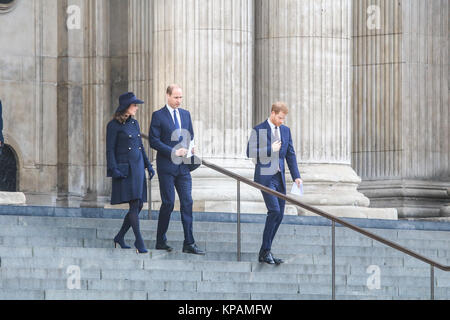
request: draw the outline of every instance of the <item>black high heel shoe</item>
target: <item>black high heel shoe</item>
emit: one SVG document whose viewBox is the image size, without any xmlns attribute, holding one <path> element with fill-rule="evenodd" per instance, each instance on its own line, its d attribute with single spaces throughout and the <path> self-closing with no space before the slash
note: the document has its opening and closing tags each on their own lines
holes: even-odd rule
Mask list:
<svg viewBox="0 0 450 320">
<path fill-rule="evenodd" d="M 127 245 L 126 244 L 124 240 L 124 239 L 119 240 L 115 238 L 114 239 L 114 246 L 116 249 L 118 244 L 122 249 L 131 249 L 131 247 Z"/>
<path fill-rule="evenodd" d="M 137 242 L 135 240 L 134 245 L 136 248 L 136 254 L 143 254 L 148 253 L 148 251 L 145 247 L 143 243 L 142 242 L 142 246 L 140 247 L 137 246 Z"/>
</svg>

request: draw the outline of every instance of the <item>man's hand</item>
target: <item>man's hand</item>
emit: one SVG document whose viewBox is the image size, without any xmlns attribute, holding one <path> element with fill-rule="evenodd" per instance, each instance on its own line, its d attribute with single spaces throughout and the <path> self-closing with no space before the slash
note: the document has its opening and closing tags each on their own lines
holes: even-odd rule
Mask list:
<svg viewBox="0 0 450 320">
<path fill-rule="evenodd" d="M 295 180 L 295 182 L 300 189 L 300 185 L 304 183 L 303 182 L 302 179 L 298 178 Z"/>
<path fill-rule="evenodd" d="M 182 148 L 178 149 L 175 153 L 175 155 L 179 157 L 183 157 L 187 155 L 188 151 L 188 150 L 184 148 Z"/>
<path fill-rule="evenodd" d="M 272 151 L 275 152 L 279 152 L 281 148 L 281 141 L 278 141 L 272 144 Z"/>
<path fill-rule="evenodd" d="M 195 152 L 195 147 L 193 147 L 191 151 L 191 152 L 194 156 Z"/>
</svg>

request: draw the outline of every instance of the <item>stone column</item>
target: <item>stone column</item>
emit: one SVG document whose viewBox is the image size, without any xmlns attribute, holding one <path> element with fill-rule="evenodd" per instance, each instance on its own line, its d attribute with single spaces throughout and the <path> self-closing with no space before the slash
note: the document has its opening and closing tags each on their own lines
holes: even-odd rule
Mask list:
<svg viewBox="0 0 450 320">
<path fill-rule="evenodd" d="M 255 124 L 264 121 L 269 116 L 272 103 L 276 101 L 285 101 L 290 108 L 286 123 L 291 129 L 300 171 L 305 182 L 304 187 L 305 194 L 302 200 L 309 204 L 340 216 L 396 219 L 396 210 L 383 210 L 369 209 L 369 199 L 357 191 L 357 187 L 361 180 L 351 166 L 351 44 L 351 20 L 352 4 L 351 0 L 303 1 L 287 0 L 283 1 L 257 0 L 256 5 L 255 117 Z M 309 214 L 300 210 L 299 214 Z"/>
<path fill-rule="evenodd" d="M 448 24 L 449 6 L 448 1 L 355 1 L 354 32 L 354 116 L 353 120 L 355 131 L 353 143 L 354 149 L 353 161 L 355 168 L 364 180 L 359 189 L 370 198 L 373 205 L 377 207 L 397 207 L 400 217 L 415 217 L 438 216 L 446 212 L 440 208 L 450 201 L 447 192 L 450 181 L 449 147 L 448 140 L 450 119 L 448 93 L 448 77 L 449 63 L 448 56 L 449 34 Z M 378 10 L 381 18 L 378 27 L 366 21 Z"/>
<path fill-rule="evenodd" d="M 183 107 L 190 110 L 193 122 L 198 155 L 217 164 L 249 177 L 253 176 L 253 165 L 245 156 L 247 139 L 252 126 L 253 82 L 254 6 L 252 0 L 227 1 L 209 0 L 190 1 L 154 0 L 154 47 L 153 54 L 154 105 L 155 110 L 164 106 L 166 102 L 165 90 L 170 83 L 177 83 L 183 88 L 184 100 Z M 193 193 L 195 210 L 204 211 L 234 211 L 236 207 L 236 182 L 206 168 L 201 168 L 193 172 Z M 255 211 L 250 209 L 253 203 L 260 201 L 261 195 L 248 190 L 243 185 L 242 200 L 243 211 Z M 154 186 L 154 199 L 159 199 L 159 191 L 155 179 Z"/>
<path fill-rule="evenodd" d="M 153 25 L 154 21 L 153 10 L 154 5 L 153 0 L 129 0 L 128 5 L 128 50 L 129 90 L 135 93 L 139 99 L 145 100 L 145 105 L 138 111 L 137 118 L 143 132 L 147 134 L 149 130 L 149 127 L 153 110 L 153 63 L 152 59 L 153 39 Z"/>
<path fill-rule="evenodd" d="M 84 165 L 84 176 L 79 177 L 74 174 L 73 179 L 81 179 L 84 189 L 82 206 L 102 206 L 103 201 L 107 201 L 109 192 L 108 183 L 105 172 L 106 160 L 105 150 L 106 132 L 106 124 L 112 117 L 109 111 L 111 103 L 110 95 L 111 89 L 110 72 L 111 68 L 110 47 L 110 6 L 112 2 L 105 0 L 84 0 L 83 23 L 86 28 L 83 38 L 82 54 L 83 58 L 82 69 L 82 122 L 83 126 L 82 139 L 74 141 L 79 148 L 73 149 L 71 159 L 80 159 Z M 75 154 L 80 148 L 82 152 Z M 71 125 L 77 125 L 73 121 Z"/>
</svg>

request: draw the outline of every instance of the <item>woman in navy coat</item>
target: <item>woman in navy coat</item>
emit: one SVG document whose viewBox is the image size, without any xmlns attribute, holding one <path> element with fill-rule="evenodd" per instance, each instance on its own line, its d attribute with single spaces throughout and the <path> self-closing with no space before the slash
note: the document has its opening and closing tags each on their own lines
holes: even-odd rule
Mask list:
<svg viewBox="0 0 450 320">
<path fill-rule="evenodd" d="M 0 156 L 2 153 L 2 149 L 4 146 L 4 140 L 2 132 L 3 128 L 2 110 L 2 104 L 0 99 Z"/>
<path fill-rule="evenodd" d="M 133 118 L 138 110 L 138 105 L 145 103 L 138 99 L 131 91 L 120 96 L 119 101 L 120 105 L 117 109 L 113 119 L 107 124 L 107 176 L 112 178 L 112 187 L 111 204 L 116 204 L 129 203 L 130 208 L 125 218 L 121 229 L 114 239 L 115 248 L 118 244 L 124 249 L 131 248 L 125 244 L 124 237 L 131 226 L 135 235 L 136 240 L 134 244 L 138 253 L 147 253 L 139 227 L 139 214 L 142 209 L 143 205 L 147 200 L 147 190 L 145 172 L 147 168 L 151 179 L 155 173 L 147 156 L 142 142 L 140 129 L 138 121 Z"/>
</svg>

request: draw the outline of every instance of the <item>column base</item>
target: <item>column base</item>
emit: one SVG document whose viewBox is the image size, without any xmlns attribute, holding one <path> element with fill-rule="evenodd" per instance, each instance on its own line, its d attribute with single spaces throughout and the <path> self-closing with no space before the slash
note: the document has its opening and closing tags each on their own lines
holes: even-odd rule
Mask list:
<svg viewBox="0 0 450 320">
<path fill-rule="evenodd" d="M 397 213 L 396 209 L 369 208 L 370 200 L 356 189 L 361 180 L 349 165 L 322 164 L 318 165 L 299 165 L 304 184 L 304 195 L 297 199 L 306 204 L 323 210 L 338 217 L 346 217 L 380 219 L 397 219 Z M 237 212 L 237 181 L 203 166 L 192 172 L 193 186 L 192 194 L 194 202 L 193 210 L 199 212 Z M 266 214 L 267 210 L 260 191 L 241 182 L 240 207 L 240 213 L 253 214 Z M 253 181 L 254 165 L 251 160 L 243 159 L 205 159 Z M 156 176 L 152 183 L 152 210 L 159 210 L 161 204 L 158 181 Z M 285 215 L 316 215 L 308 212 L 303 209 L 294 205 L 286 203 Z M 286 174 L 288 195 L 293 183 L 289 171 Z M 176 194 L 175 210 L 179 210 L 179 200 Z"/>
<path fill-rule="evenodd" d="M 26 202 L 27 206 L 55 206 L 56 202 L 57 195 L 54 193 L 33 193 L 25 192 Z"/>
<path fill-rule="evenodd" d="M 393 207 L 397 209 L 399 218 L 421 218 L 447 216 L 449 213 L 448 206 L 450 199 L 448 187 L 449 182 L 439 181 L 411 180 L 406 180 L 378 180 L 364 181 L 358 189 L 370 198 L 372 206 L 378 208 Z"/>
</svg>

